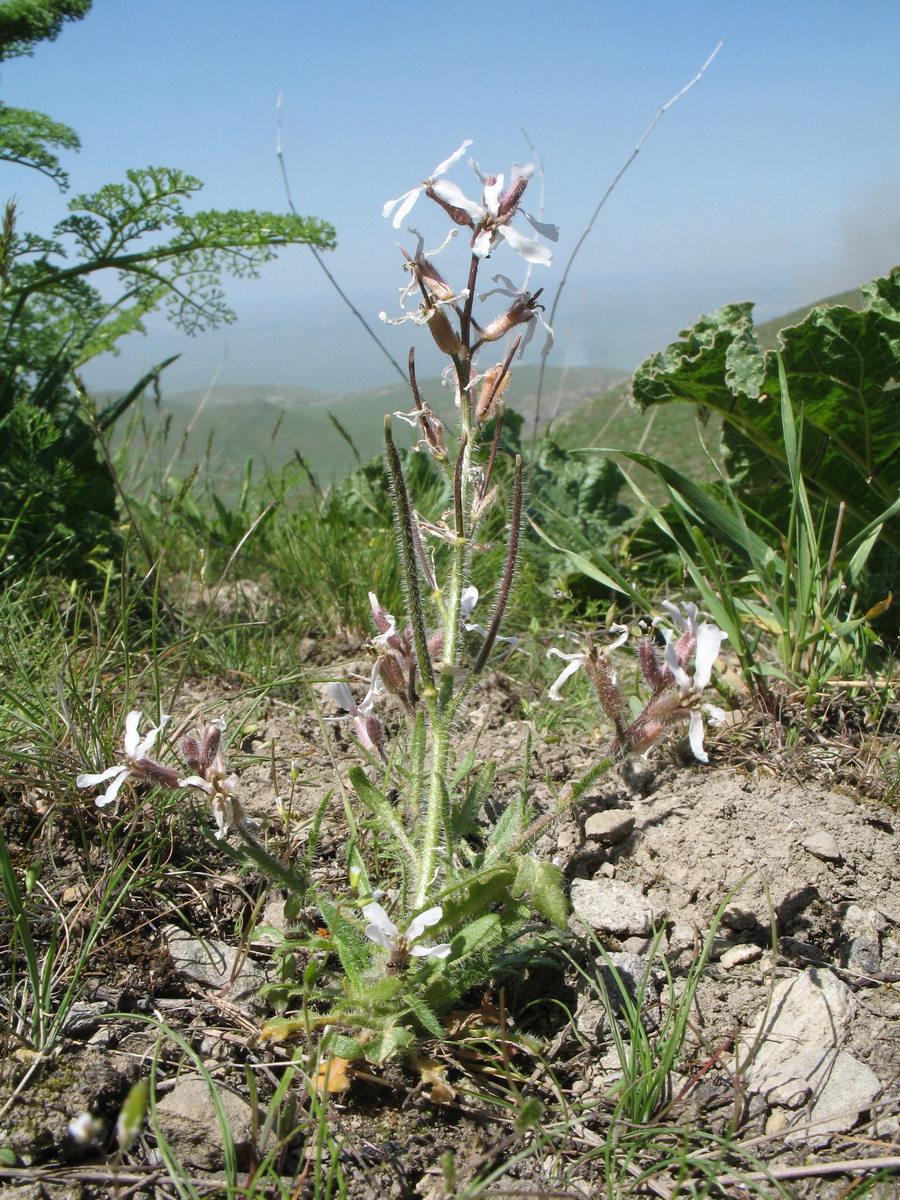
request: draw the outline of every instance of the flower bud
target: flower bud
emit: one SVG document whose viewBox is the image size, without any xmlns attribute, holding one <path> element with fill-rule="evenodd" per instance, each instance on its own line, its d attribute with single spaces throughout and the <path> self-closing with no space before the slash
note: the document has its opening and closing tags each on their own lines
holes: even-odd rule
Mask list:
<svg viewBox="0 0 900 1200">
<path fill-rule="evenodd" d="M 427 317 L 428 327 L 436 344 L 443 354 L 457 358 L 466 358 L 466 349 L 454 331 L 446 315 L 442 309 L 435 307 Z"/>
<path fill-rule="evenodd" d="M 495 415 L 497 405 L 505 390 L 510 380 L 509 371 L 504 369 L 504 364 L 498 364 L 485 372 L 484 378 L 475 411 L 476 420 L 480 423 L 487 421 Z"/>
</svg>

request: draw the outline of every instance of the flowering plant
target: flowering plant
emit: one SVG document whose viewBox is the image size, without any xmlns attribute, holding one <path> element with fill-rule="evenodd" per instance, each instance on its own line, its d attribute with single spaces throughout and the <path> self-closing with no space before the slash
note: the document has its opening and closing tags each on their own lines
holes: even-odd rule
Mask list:
<svg viewBox="0 0 900 1200">
<path fill-rule="evenodd" d="M 378 1061 L 409 1047 L 424 1033 L 442 1036 L 441 1016 L 527 938 L 536 915 L 566 930 L 568 913 L 560 867 L 533 852 L 537 838 L 554 813 L 536 818 L 525 783 L 496 821 L 484 820 L 482 810 L 494 787 L 495 763 L 476 766 L 474 754 L 460 755 L 457 730 L 467 705 L 499 643 L 517 640 L 501 633 L 519 558 L 523 495 L 521 458 L 513 464 L 503 560 L 483 622 L 472 618 L 481 597 L 470 576 L 485 518 L 501 504 L 497 465 L 507 389 L 515 356 L 539 325 L 545 331 L 543 354 L 551 348 L 552 332 L 543 321 L 539 290 L 532 293 L 503 274 L 492 275 L 493 288 L 478 292 L 485 259 L 511 250 L 533 266 L 549 265 L 556 229 L 525 212 L 521 205 L 534 168 L 514 164 L 509 183 L 474 166 L 482 191 L 477 202 L 446 178 L 470 144 L 466 141 L 427 178 L 384 208 L 397 228 L 422 196 L 436 204 L 454 226 L 440 250 L 426 254 L 421 235 L 413 252 L 403 251 L 409 281 L 402 291 L 403 306 L 417 293 L 418 309 L 388 320 L 426 327 L 447 362 L 444 377 L 454 392 L 457 414 L 456 430 L 447 430 L 420 393 L 412 351 L 408 362 L 412 412 L 395 414 L 419 427 L 418 453 L 428 455 L 446 483 L 449 507 L 437 520 L 419 514 L 387 417 L 385 425 L 385 461 L 392 492 L 406 609 L 398 618 L 370 592 L 372 669 L 367 693 L 360 699 L 346 682 L 329 682 L 326 695 L 336 709 L 322 721 L 348 721 L 365 762 L 347 773 L 357 804 L 345 800 L 347 886 L 341 895 L 311 880 L 317 833 L 329 796 L 313 821 L 304 864 L 296 869 L 270 854 L 258 838 L 240 799 L 240 779 L 226 768 L 222 720 L 209 721 L 182 738 L 183 770 L 147 758 L 168 718 L 141 740 L 139 711 L 127 716 L 123 763 L 78 778 L 78 787 L 110 784 L 97 804 L 110 804 L 128 778 L 201 793 L 209 802 L 223 850 L 241 861 L 250 860 L 291 892 L 290 912 L 312 907 L 323 919 L 314 936 L 302 934 L 308 965 L 298 980 L 297 938 L 282 938 L 280 979 L 268 990 L 284 1015 L 265 1029 L 275 1039 L 319 1027 L 366 1032 L 364 1041 L 338 1033 L 331 1052 Z M 698 623 L 696 606 L 666 607 L 678 632 L 667 631 L 663 661 L 645 638 L 637 655 L 651 695 L 638 717 L 631 720 L 606 649 L 560 655 L 569 663 L 549 692 L 555 701 L 566 678 L 583 667 L 616 731 L 610 753 L 559 801 L 571 804 L 618 755 L 647 750 L 671 722 L 687 718 L 695 755 L 705 759 L 700 701 L 724 635 L 714 626 Z M 469 236 L 464 286 L 452 286 L 432 262 L 461 229 Z M 382 712 L 389 698 L 402 709 L 401 729 L 392 742 Z M 297 995 L 302 996 L 302 1019 L 285 1011 Z M 239 851 L 225 840 L 234 828 L 245 838 Z M 344 972 L 339 988 L 330 977 L 336 960 Z M 521 216 L 531 226 L 529 235 L 514 224 Z M 504 338 L 509 342 L 494 359 L 492 348 Z"/>
</svg>

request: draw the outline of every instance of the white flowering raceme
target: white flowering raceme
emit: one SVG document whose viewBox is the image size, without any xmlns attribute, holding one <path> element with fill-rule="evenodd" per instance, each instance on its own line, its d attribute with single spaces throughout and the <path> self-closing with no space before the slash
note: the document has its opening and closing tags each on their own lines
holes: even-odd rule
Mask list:
<svg viewBox="0 0 900 1200">
<path fill-rule="evenodd" d="M 518 207 L 526 186 L 534 171 L 533 164 L 514 164 L 509 187 L 504 188 L 504 176 L 485 175 L 474 161 L 470 161 L 483 185 L 483 200 L 481 204 L 469 199 L 458 186 L 448 180 L 440 179 L 430 187 L 429 193 L 446 208 L 465 215 L 474 230 L 472 249 L 477 258 L 487 257 L 500 237 L 527 262 L 548 266 L 552 259 L 552 253 L 548 247 L 524 235 L 508 223 L 519 210 L 537 232 L 552 242 L 558 241 L 559 231 L 556 225 L 540 221 Z"/>
<path fill-rule="evenodd" d="M 466 139 L 453 154 L 439 164 L 434 170 L 431 176 L 426 179 L 418 186 L 408 191 L 397 199 L 389 201 L 383 207 L 383 217 L 387 218 L 395 208 L 392 224 L 394 228 L 400 228 L 404 219 L 412 209 L 421 193 L 430 187 L 453 166 L 458 162 L 470 144 L 472 139 Z"/>
<path fill-rule="evenodd" d="M 367 938 L 389 952 L 392 966 L 401 966 L 411 957 L 429 957 L 444 959 L 451 953 L 451 947 L 449 943 L 432 946 L 414 946 L 415 942 L 425 933 L 426 929 L 439 923 L 443 916 L 441 906 L 435 906 L 426 910 L 415 917 L 404 933 L 400 932 L 379 903 L 373 902 L 363 907 L 362 914 L 368 922 L 365 932 Z"/>
<path fill-rule="evenodd" d="M 97 807 L 104 807 L 114 802 L 125 780 L 132 776 L 141 779 L 148 779 L 172 787 L 179 787 L 183 773 L 148 759 L 147 755 L 156 743 L 158 737 L 170 720 L 170 716 L 163 716 L 159 726 L 152 728 L 142 739 L 139 733 L 142 712 L 137 709 L 127 713 L 123 741 L 125 761 L 98 773 L 84 773 L 77 776 L 75 785 L 79 788 L 86 788 L 109 782 L 108 788 L 94 800 Z"/>
</svg>

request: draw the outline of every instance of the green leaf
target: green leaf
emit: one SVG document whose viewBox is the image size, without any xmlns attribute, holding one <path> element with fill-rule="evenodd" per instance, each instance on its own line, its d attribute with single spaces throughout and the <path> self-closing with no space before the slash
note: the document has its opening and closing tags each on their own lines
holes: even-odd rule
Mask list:
<svg viewBox="0 0 900 1200">
<path fill-rule="evenodd" d="M 424 1028 L 435 1037 L 439 1039 L 443 1038 L 445 1032 L 436 1015 L 427 1004 L 411 993 L 405 993 L 402 998 L 419 1023 Z"/>
<path fill-rule="evenodd" d="M 527 894 L 535 910 L 561 930 L 567 930 L 569 912 L 564 890 L 564 876 L 559 867 L 549 861 L 527 854 L 519 857 L 515 882 L 512 891 L 516 899 Z"/>
<path fill-rule="evenodd" d="M 773 519 L 791 509 L 791 461 L 790 427 L 803 425 L 797 466 L 809 492 L 821 501 L 844 502 L 858 527 L 874 520 L 900 492 L 900 454 L 897 449 L 897 391 L 900 374 L 900 267 L 865 287 L 866 308 L 860 312 L 842 305 L 817 307 L 799 324 L 781 331 L 783 372 L 780 379 L 776 355 L 763 353 L 754 339 L 749 305 L 731 305 L 703 319 L 663 352 L 648 359 L 635 374 L 632 393 L 639 407 L 686 400 L 708 407 L 722 414 L 727 462 L 732 477 L 763 514 Z M 895 549 L 900 549 L 900 522 L 884 524 L 883 534 Z M 786 385 L 794 421 L 786 423 L 781 403 Z"/>
<path fill-rule="evenodd" d="M 450 834 L 453 844 L 475 831 L 477 814 L 491 793 L 496 772 L 496 763 L 487 761 L 483 766 L 468 790 L 464 801 L 452 809 Z"/>
<path fill-rule="evenodd" d="M 508 899 L 515 876 L 514 871 L 508 866 L 493 868 L 468 877 L 462 882 L 451 886 L 438 895 L 437 901 L 442 909 L 442 920 L 434 931 L 436 936 L 443 931 L 466 926 L 492 906 Z"/>
<path fill-rule="evenodd" d="M 416 855 L 411 842 L 392 804 L 370 781 L 361 767 L 353 766 L 349 773 L 350 783 L 360 800 L 374 814 L 385 830 L 389 830 L 408 856 L 411 863 L 416 861 Z"/>
<path fill-rule="evenodd" d="M 356 1039 L 337 1033 L 330 1036 L 327 1043 L 327 1058 L 342 1058 L 351 1061 L 364 1057 L 366 1048 Z"/>
<path fill-rule="evenodd" d="M 338 952 L 342 966 L 352 987 L 359 989 L 362 985 L 362 975 L 370 967 L 369 944 L 360 932 L 343 917 L 336 905 L 323 896 L 318 896 L 317 902 Z"/>
</svg>

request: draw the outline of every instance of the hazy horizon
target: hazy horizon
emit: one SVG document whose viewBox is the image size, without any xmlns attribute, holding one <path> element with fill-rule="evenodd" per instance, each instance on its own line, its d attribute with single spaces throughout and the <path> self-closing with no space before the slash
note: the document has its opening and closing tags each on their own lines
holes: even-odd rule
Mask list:
<svg viewBox="0 0 900 1200">
<path fill-rule="evenodd" d="M 884 274 L 900 259 L 899 73 L 900 5 L 891 0 L 849 6 L 836 0 L 682 0 L 558 0 L 497 0 L 487 9 L 468 0 L 449 7 L 410 0 L 275 0 L 254 9 L 241 0 L 157 0 L 152 4 L 97 0 L 84 20 L 66 23 L 57 39 L 1 66 L 3 103 L 39 110 L 77 130 L 83 149 L 61 155 L 73 185 L 67 197 L 35 172 L 0 163 L 1 199 L 16 195 L 20 227 L 48 236 L 72 197 L 123 178 L 126 168 L 171 164 L 199 177 L 206 186 L 187 210 L 247 208 L 283 212 L 287 203 L 276 149 L 276 101 L 280 95 L 286 165 L 296 208 L 334 224 L 339 242 L 327 265 L 403 366 L 413 340 L 425 371 L 433 370 L 421 331 L 381 326 L 378 311 L 396 312 L 401 275 L 398 245 L 415 246 L 412 235 L 382 219 L 384 203 L 414 187 L 465 139 L 484 170 L 508 173 L 512 162 L 536 159 L 543 167 L 528 188 L 525 207 L 561 229 L 552 265 L 533 269 L 528 285 L 551 299 L 592 212 L 660 109 L 695 76 L 723 36 L 724 44 L 702 79 L 664 113 L 583 245 L 557 314 L 554 362 L 632 368 L 702 314 L 731 301 L 753 300 L 761 321 Z M 123 340 L 121 356 L 90 363 L 84 376 L 96 388 L 124 388 L 167 355 L 182 353 L 165 378 L 171 391 L 219 382 L 265 382 L 342 391 L 384 385 L 395 371 L 348 314 L 305 247 L 291 247 L 253 279 L 223 281 L 239 323 L 189 340 L 151 316 L 147 336 Z M 421 200 L 403 224 L 421 229 L 429 249 L 442 241 L 447 220 L 437 207 Z M 502 246 L 485 268 L 524 281 L 523 261 Z M 451 180 L 473 196 L 478 185 L 467 162 L 454 166 Z M 456 283 L 464 238 L 439 263 Z"/>
</svg>

